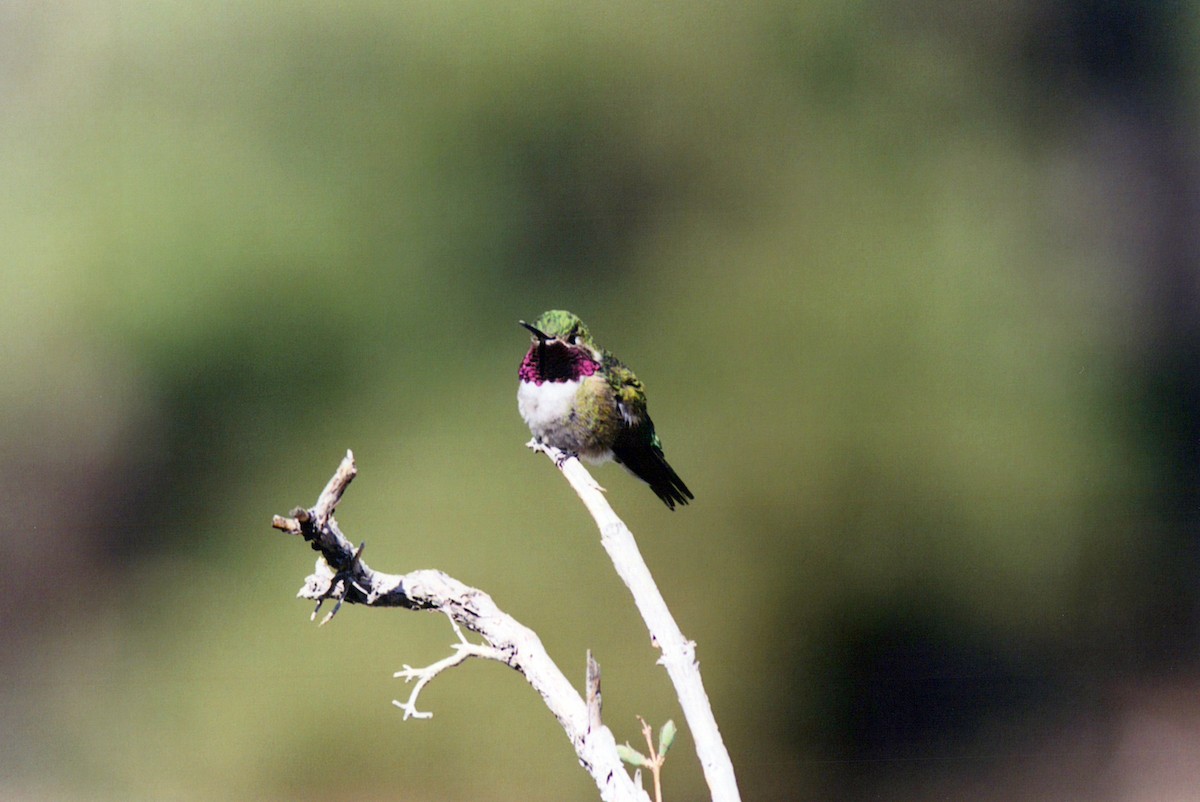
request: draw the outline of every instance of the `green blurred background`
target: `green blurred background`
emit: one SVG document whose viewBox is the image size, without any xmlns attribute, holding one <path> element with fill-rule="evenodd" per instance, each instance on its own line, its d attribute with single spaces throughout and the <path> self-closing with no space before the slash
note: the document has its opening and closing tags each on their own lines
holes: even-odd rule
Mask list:
<svg viewBox="0 0 1200 802">
<path fill-rule="evenodd" d="M 438 679 L 421 697 L 433 720 L 405 722 L 389 701 L 408 693 L 391 672 L 444 657 L 454 637 L 442 616 L 350 608 L 319 630 L 295 596 L 314 555 L 269 527 L 271 515 L 312 501 L 348 447 L 361 467 L 338 518 L 380 571 L 436 567 L 493 594 L 581 685 L 588 647 L 604 666 L 606 719 L 620 740 L 638 741 L 636 718 L 682 718 L 644 629 L 578 501 L 545 459 L 529 455 L 515 403 L 516 370 L 528 337 L 515 323 L 554 306 L 572 309 L 644 379 L 668 456 L 697 498 L 674 515 L 617 467 L 597 468 L 698 655 L 746 799 L 1184 799 L 1200 785 L 1200 280 L 1197 4 L 1080 0 L 640 4 L 9 2 L 0 7 L 0 298 L 0 475 L 8 511 L 0 526 L 4 649 L 0 659 L 0 796 L 6 799 L 591 799 L 596 793 L 554 721 L 516 672 L 472 663 Z M 666 770 L 668 799 L 702 799 L 704 784 L 685 730 Z"/>
</svg>

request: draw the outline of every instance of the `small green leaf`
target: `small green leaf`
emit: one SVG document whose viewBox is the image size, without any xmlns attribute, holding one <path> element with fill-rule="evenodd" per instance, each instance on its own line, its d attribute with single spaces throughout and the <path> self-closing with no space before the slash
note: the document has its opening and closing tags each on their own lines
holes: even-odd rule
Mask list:
<svg viewBox="0 0 1200 802">
<path fill-rule="evenodd" d="M 627 744 L 618 744 L 616 748 L 620 759 L 630 765 L 636 767 L 641 767 L 648 764 L 647 758 L 639 752 Z"/>
<path fill-rule="evenodd" d="M 677 734 L 677 728 L 672 719 L 668 720 L 660 730 L 658 746 L 658 754 L 659 758 L 663 758 L 667 754 L 673 743 Z"/>
</svg>

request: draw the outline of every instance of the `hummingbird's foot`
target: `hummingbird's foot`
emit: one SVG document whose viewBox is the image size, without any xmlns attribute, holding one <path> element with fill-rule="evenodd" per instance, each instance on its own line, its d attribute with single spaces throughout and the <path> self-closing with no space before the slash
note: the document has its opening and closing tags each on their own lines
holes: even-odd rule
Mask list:
<svg viewBox="0 0 1200 802">
<path fill-rule="evenodd" d="M 564 464 L 572 458 L 578 458 L 578 454 L 571 452 L 562 450 L 549 445 L 537 438 L 533 438 L 525 446 L 535 452 L 541 452 L 546 454 L 552 458 L 556 466 L 561 470 Z"/>
</svg>

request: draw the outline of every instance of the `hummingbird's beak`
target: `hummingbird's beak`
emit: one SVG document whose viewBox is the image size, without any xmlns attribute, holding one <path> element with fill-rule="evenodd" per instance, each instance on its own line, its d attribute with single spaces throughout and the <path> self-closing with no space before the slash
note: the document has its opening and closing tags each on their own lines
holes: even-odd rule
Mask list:
<svg viewBox="0 0 1200 802">
<path fill-rule="evenodd" d="M 552 338 L 547 335 L 532 325 L 524 321 L 518 321 L 520 325 L 528 330 L 542 343 L 544 343 Z"/>
</svg>

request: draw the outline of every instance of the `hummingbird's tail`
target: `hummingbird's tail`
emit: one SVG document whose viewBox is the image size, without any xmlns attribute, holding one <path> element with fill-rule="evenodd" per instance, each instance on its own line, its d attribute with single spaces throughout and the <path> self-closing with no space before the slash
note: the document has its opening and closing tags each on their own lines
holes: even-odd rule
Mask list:
<svg viewBox="0 0 1200 802">
<path fill-rule="evenodd" d="M 667 462 L 661 449 L 651 444 L 618 445 L 613 448 L 614 460 L 623 465 L 633 474 L 649 484 L 654 493 L 666 504 L 669 509 L 674 510 L 676 504 L 685 505 L 694 498 L 693 494 Z"/>
</svg>

